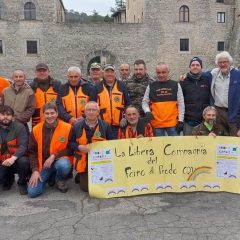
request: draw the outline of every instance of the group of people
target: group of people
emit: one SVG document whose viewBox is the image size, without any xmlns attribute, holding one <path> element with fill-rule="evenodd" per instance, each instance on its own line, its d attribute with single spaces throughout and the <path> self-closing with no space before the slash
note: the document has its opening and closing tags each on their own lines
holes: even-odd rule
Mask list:
<svg viewBox="0 0 240 240">
<path fill-rule="evenodd" d="M 91 63 L 89 80 L 83 78 L 79 67 L 70 67 L 67 74 L 68 80 L 65 84 L 53 79 L 50 75 L 49 67 L 43 63 L 38 64 L 35 71 L 36 77 L 28 86 L 26 82 L 26 76 L 23 70 L 17 69 L 12 73 L 11 84 L 6 80 L 0 78 L 0 151 L 0 182 L 3 190 L 9 190 L 15 181 L 14 173 L 19 173 L 18 183 L 20 194 L 27 194 L 31 197 L 36 197 L 44 192 L 46 184 L 50 186 L 56 185 L 60 192 L 66 193 L 68 189 L 66 182 L 68 178 L 72 177 L 73 168 L 76 172 L 75 181 L 83 191 L 88 191 L 88 168 L 87 155 L 90 151 L 89 144 L 99 141 L 132 138 L 162 136 L 176 136 L 182 134 L 186 136 L 194 135 L 225 136 L 240 136 L 240 110 L 239 106 L 240 78 L 240 71 L 232 66 L 233 60 L 229 53 L 224 51 L 216 55 L 216 63 L 218 67 L 208 72 L 202 72 L 202 60 L 198 57 L 193 57 L 190 61 L 188 73 L 179 77 L 179 81 L 170 80 L 170 69 L 166 63 L 158 63 L 156 67 L 156 77 L 152 78 L 148 75 L 145 61 L 140 59 L 134 62 L 134 72 L 131 77 L 130 64 L 124 63 L 119 66 L 119 79 L 114 65 L 108 64 L 103 67 L 98 63 Z M 31 133 L 28 127 L 31 121 Z"/>
</svg>

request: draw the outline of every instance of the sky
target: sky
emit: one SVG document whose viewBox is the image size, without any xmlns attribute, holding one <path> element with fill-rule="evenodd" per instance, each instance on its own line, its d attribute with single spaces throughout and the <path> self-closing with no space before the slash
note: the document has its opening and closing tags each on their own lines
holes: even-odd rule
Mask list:
<svg viewBox="0 0 240 240">
<path fill-rule="evenodd" d="M 96 10 L 99 14 L 104 16 L 108 14 L 112 14 L 110 12 L 110 8 L 113 7 L 115 7 L 115 0 L 63 0 L 64 5 L 67 10 L 71 10 L 72 9 L 79 12 L 84 12 L 88 14 L 92 14 L 93 10 Z"/>
</svg>

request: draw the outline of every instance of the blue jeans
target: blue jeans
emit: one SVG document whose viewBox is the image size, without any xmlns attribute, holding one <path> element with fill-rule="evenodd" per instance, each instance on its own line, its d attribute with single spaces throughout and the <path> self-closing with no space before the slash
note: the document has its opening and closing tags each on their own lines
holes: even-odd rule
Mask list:
<svg viewBox="0 0 240 240">
<path fill-rule="evenodd" d="M 45 188 L 45 186 L 49 178 L 49 177 L 53 171 L 56 171 L 56 181 L 63 181 L 70 171 L 71 170 L 71 166 L 70 161 L 66 158 L 60 158 L 60 159 L 56 161 L 52 164 L 50 168 L 46 169 L 43 169 L 40 174 L 42 181 L 38 181 L 38 183 L 36 187 L 32 187 L 28 186 L 28 196 L 32 198 L 36 197 L 42 194 Z"/>
<path fill-rule="evenodd" d="M 166 132 L 168 136 L 177 136 L 176 128 L 174 127 L 170 127 L 168 128 L 155 128 L 154 131 L 155 134 L 153 135 L 158 136 L 166 136 Z"/>
</svg>

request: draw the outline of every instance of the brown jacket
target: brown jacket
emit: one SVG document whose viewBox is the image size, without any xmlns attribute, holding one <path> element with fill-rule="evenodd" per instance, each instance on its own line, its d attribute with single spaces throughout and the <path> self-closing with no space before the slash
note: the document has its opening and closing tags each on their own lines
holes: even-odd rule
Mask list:
<svg viewBox="0 0 240 240">
<path fill-rule="evenodd" d="M 16 120 L 23 123 L 27 123 L 31 118 L 34 112 L 35 108 L 35 95 L 33 91 L 27 83 L 23 83 L 25 84 L 17 91 L 14 86 L 14 84 L 9 87 L 8 87 L 3 90 L 3 104 L 6 105 L 10 106 L 14 111 L 14 116 L 15 120 Z"/>
<path fill-rule="evenodd" d="M 217 136 L 221 136 L 225 135 L 223 133 L 215 123 L 213 127 L 213 128 L 210 132 L 208 129 L 204 124 L 204 122 L 200 124 L 193 128 L 192 135 L 197 136 L 207 136 L 211 133 L 215 133 Z"/>
</svg>

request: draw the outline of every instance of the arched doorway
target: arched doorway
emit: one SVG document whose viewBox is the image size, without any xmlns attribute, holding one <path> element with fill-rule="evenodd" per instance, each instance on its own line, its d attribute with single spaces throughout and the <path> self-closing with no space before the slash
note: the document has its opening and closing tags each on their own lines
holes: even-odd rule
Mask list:
<svg viewBox="0 0 240 240">
<path fill-rule="evenodd" d="M 86 56 L 85 57 L 84 62 L 82 62 L 82 69 L 85 74 L 86 72 L 86 75 L 89 75 L 90 66 L 93 62 L 97 62 L 101 64 L 103 66 L 106 64 L 111 64 L 118 65 L 119 63 L 119 61 L 117 59 L 111 52 L 103 50 L 97 50 L 93 51 Z"/>
</svg>

